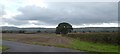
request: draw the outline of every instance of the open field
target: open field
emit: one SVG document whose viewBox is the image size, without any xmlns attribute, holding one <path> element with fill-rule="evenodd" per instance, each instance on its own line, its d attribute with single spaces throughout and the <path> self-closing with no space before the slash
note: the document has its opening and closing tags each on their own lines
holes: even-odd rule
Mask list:
<svg viewBox="0 0 120 54">
<path fill-rule="evenodd" d="M 8 33 L 10 34 L 4 33 L 2 39 L 5 40 L 13 41 L 25 43 L 38 45 L 53 46 L 60 47 L 69 48 L 76 49 L 81 51 L 94 52 L 118 52 L 118 46 L 117 45 L 107 44 L 95 43 L 93 42 L 81 41 L 77 39 L 75 39 L 68 37 L 63 36 L 54 34 L 13 34 L 15 33 L 12 34 Z"/>
</svg>

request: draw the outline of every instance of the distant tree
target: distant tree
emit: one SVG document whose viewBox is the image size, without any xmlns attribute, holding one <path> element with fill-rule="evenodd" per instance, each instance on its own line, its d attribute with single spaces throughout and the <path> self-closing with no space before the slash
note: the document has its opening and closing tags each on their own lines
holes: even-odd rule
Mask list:
<svg viewBox="0 0 120 54">
<path fill-rule="evenodd" d="M 9 33 L 13 33 L 13 31 L 9 31 Z"/>
<path fill-rule="evenodd" d="M 116 32 L 114 30 L 111 32 Z"/>
<path fill-rule="evenodd" d="M 59 24 L 58 25 L 56 28 L 56 34 L 66 34 L 70 32 L 72 32 L 73 28 L 71 27 L 73 26 L 68 23 L 64 22 Z"/>
<path fill-rule="evenodd" d="M 49 32 L 45 31 L 43 32 L 47 33 Z"/>
<path fill-rule="evenodd" d="M 2 31 L 2 33 L 7 33 L 7 31 Z"/>
<path fill-rule="evenodd" d="M 88 31 L 91 32 L 93 31 Z"/>
<path fill-rule="evenodd" d="M 37 33 L 41 33 L 40 29 L 39 31 L 38 29 Z"/>
<path fill-rule="evenodd" d="M 25 31 L 24 30 L 20 30 L 19 33 L 25 33 Z"/>
<path fill-rule="evenodd" d="M 85 33 L 85 31 L 82 32 Z"/>
<path fill-rule="evenodd" d="M 111 31 L 107 31 L 105 32 L 109 32 Z"/>
</svg>

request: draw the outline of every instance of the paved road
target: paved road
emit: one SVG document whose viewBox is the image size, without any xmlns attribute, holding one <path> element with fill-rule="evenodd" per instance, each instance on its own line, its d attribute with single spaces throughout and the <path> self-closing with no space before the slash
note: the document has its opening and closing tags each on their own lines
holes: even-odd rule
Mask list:
<svg viewBox="0 0 120 54">
<path fill-rule="evenodd" d="M 47 46 L 33 45 L 27 44 L 15 42 L 9 41 L 2 41 L 2 44 L 7 46 L 11 49 L 7 50 L 7 52 L 79 52 L 79 51 L 65 48 L 61 48 L 55 47 Z"/>
</svg>

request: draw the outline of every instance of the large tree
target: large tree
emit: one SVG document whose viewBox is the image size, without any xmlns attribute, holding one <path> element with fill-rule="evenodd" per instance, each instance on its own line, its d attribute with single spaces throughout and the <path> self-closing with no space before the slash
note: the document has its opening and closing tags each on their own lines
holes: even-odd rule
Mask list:
<svg viewBox="0 0 120 54">
<path fill-rule="evenodd" d="M 64 22 L 59 24 L 58 25 L 56 28 L 56 34 L 66 34 L 72 31 L 73 30 L 72 25 L 71 25 L 68 23 Z"/>
</svg>

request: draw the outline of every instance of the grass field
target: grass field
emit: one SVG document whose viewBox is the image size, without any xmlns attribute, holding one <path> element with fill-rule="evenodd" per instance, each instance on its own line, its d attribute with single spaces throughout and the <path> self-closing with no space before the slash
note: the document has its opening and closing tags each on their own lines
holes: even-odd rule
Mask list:
<svg viewBox="0 0 120 54">
<path fill-rule="evenodd" d="M 71 46 L 71 47 L 74 46 L 73 48 L 75 49 L 87 51 L 94 52 L 118 52 L 118 46 L 114 45 L 106 44 L 102 44 L 98 43 L 88 42 L 76 40 L 74 40 Z"/>
<path fill-rule="evenodd" d="M 75 39 L 68 37 L 64 37 L 60 35 L 52 34 L 3 34 L 3 38 L 2 36 L 3 40 L 6 40 L 19 42 L 31 44 L 41 45 L 50 46 L 62 47 L 66 48 L 70 48 L 82 51 L 91 52 L 118 52 L 118 45 L 107 44 L 97 43 L 91 42 L 81 41 L 77 39 Z"/>
</svg>

